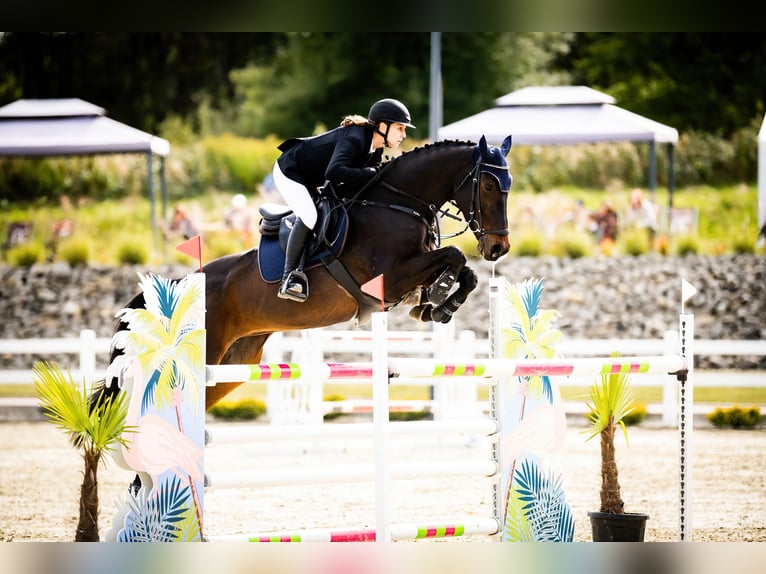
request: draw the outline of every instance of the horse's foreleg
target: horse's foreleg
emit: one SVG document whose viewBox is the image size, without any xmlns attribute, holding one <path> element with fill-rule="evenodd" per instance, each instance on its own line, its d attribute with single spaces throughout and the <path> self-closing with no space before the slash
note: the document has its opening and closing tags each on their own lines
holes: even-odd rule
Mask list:
<svg viewBox="0 0 766 574">
<path fill-rule="evenodd" d="M 465 265 L 458 276 L 458 289 L 451 295 L 440 305 L 432 309 L 431 314 L 432 321 L 446 323 L 450 321 L 453 315 L 467 299 L 468 295 L 478 286 L 478 278 L 475 272 L 470 268 Z"/>
<path fill-rule="evenodd" d="M 402 278 L 415 278 L 423 288 L 420 302 L 410 310 L 410 316 L 423 321 L 448 322 L 455 311 L 464 303 L 471 291 L 475 289 L 478 283 L 478 279 L 473 271 L 465 267 L 465 255 L 455 247 L 451 246 L 424 254 L 409 261 L 397 269 L 397 275 Z M 448 295 L 454 283 L 457 278 L 458 288 L 452 295 Z"/>
</svg>

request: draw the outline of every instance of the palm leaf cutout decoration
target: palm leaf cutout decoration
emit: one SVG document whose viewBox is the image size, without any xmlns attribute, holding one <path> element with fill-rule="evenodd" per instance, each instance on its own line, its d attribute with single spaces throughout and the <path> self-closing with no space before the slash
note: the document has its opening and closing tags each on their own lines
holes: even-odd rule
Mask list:
<svg viewBox="0 0 766 574">
<path fill-rule="evenodd" d="M 541 541 L 564 542 L 572 541 L 574 533 L 574 522 L 569 505 L 565 501 L 565 494 L 563 490 L 561 479 L 549 471 L 546 475 L 542 473 L 536 462 L 526 458 L 517 473 L 515 495 L 517 499 L 514 510 L 518 512 L 520 504 L 524 522 L 529 526 L 525 531 L 531 534 L 531 538 L 520 539 L 519 541 Z"/>
<path fill-rule="evenodd" d="M 506 516 L 504 528 L 504 540 L 508 541 L 517 542 L 529 541 L 534 540 L 534 534 L 532 526 L 524 511 L 525 503 L 520 497 L 520 493 L 515 489 L 511 489 L 506 500 Z"/>
<path fill-rule="evenodd" d="M 556 346 L 563 338 L 561 331 L 553 328 L 553 324 L 561 315 L 555 310 L 541 309 L 539 305 L 543 289 L 543 280 L 530 279 L 509 290 L 508 298 L 516 319 L 509 326 L 502 329 L 504 345 L 503 356 L 520 359 L 535 359 L 552 358 L 556 356 Z M 528 394 L 533 397 L 544 396 L 549 403 L 553 401 L 550 380 L 548 375 L 525 377 Z"/>
<path fill-rule="evenodd" d="M 200 380 L 194 366 L 205 359 L 202 355 L 205 330 L 192 326 L 204 323 L 204 310 L 194 303 L 200 298 L 200 283 L 190 281 L 186 278 L 176 281 L 150 274 L 146 275 L 139 274 L 141 287 L 144 292 L 145 308 L 135 309 L 125 308 L 116 315 L 128 325 L 128 329 L 116 333 L 113 338 L 113 347 L 124 350 L 126 356 L 137 356 L 145 373 L 153 373 L 142 401 L 142 412 L 156 402 L 159 409 L 173 404 L 175 389 L 185 391 L 185 398 L 194 406 L 201 404 L 204 388 L 204 381 Z"/>
<path fill-rule="evenodd" d="M 189 528 L 183 523 L 187 518 L 188 510 L 192 505 L 192 501 L 189 488 L 181 485 L 179 478 L 173 477 L 171 481 L 167 482 L 162 490 L 152 490 L 152 496 L 147 496 L 145 488 L 140 489 L 137 495 L 128 494 L 128 503 L 130 510 L 125 519 L 125 526 L 119 535 L 118 542 L 171 542 L 179 540 L 180 536 L 183 532 L 182 527 Z"/>
</svg>

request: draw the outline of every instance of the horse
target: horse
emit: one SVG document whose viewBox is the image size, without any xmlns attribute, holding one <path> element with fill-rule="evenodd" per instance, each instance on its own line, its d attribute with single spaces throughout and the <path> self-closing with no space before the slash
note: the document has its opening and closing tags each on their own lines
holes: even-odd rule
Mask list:
<svg viewBox="0 0 766 574">
<path fill-rule="evenodd" d="M 266 340 L 275 332 L 324 327 L 368 316 L 372 297 L 359 295 L 357 286 L 383 275 L 384 306 L 410 305 L 409 316 L 422 321 L 448 322 L 479 283 L 463 252 L 457 246 L 440 246 L 439 215 L 445 203 L 456 206 L 477 241 L 478 251 L 485 260 L 496 261 L 509 252 L 507 200 L 512 180 L 506 159 L 511 147 L 510 135 L 499 148 L 488 144 L 483 136 L 478 143 L 467 141 L 439 141 L 415 148 L 385 162 L 374 179 L 359 192 L 335 199 L 334 209 L 342 208 L 347 215 L 347 236 L 337 260 L 357 284 L 350 288 L 342 286 L 325 265 L 306 267 L 311 294 L 304 303 L 277 298 L 278 283 L 265 281 L 259 265 L 259 248 L 220 257 L 204 265 L 206 292 L 206 364 L 250 364 L 260 362 Z M 206 411 L 242 383 L 220 383 L 206 390 Z M 103 382 L 96 395 L 117 393 L 117 381 Z M 127 304 L 128 308 L 143 308 L 143 293 Z M 123 351 L 113 349 L 110 363 Z M 118 331 L 128 327 L 120 321 Z M 371 303 L 382 307 L 379 298 Z"/>
</svg>

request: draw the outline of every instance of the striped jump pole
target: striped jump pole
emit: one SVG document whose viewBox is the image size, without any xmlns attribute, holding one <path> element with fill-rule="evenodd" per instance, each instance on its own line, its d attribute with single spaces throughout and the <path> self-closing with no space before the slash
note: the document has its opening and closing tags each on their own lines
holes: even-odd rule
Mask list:
<svg viewBox="0 0 766 574">
<path fill-rule="evenodd" d="M 481 520 L 470 519 L 463 521 L 448 522 L 440 524 L 422 525 L 411 523 L 391 524 L 390 529 L 390 540 L 403 541 L 450 538 L 474 535 L 492 535 L 497 533 L 498 525 L 494 519 L 487 519 Z M 221 536 L 216 540 L 225 541 L 237 541 L 267 543 L 280 542 L 362 542 L 377 541 L 377 530 L 370 528 L 358 529 L 309 529 L 291 532 L 287 531 L 264 534 Z"/>
<path fill-rule="evenodd" d="M 595 376 L 612 373 L 675 374 L 686 369 L 686 359 L 681 356 L 667 355 L 663 356 L 647 356 L 592 358 L 555 359 L 545 360 L 481 359 L 457 362 L 441 362 L 433 359 L 405 358 L 389 358 L 383 365 L 387 377 L 431 378 L 464 377 L 475 377 L 491 379 L 502 377 L 590 375 Z M 357 363 L 320 363 L 303 365 L 291 364 L 210 365 L 206 367 L 208 387 L 222 382 L 257 382 L 266 380 L 307 378 L 325 381 L 329 380 L 373 378 L 373 363 Z"/>
</svg>

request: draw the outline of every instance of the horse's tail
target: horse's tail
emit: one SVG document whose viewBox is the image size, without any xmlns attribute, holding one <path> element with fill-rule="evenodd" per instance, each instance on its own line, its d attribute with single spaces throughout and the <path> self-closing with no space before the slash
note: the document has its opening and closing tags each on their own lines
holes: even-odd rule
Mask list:
<svg viewBox="0 0 766 574">
<path fill-rule="evenodd" d="M 90 412 L 100 404 L 115 397 L 121 390 L 116 376 L 114 374 L 108 378 L 104 378 L 93 382 L 90 398 Z M 143 308 L 145 304 L 143 293 L 139 293 L 125 306 L 132 309 Z M 112 365 L 116 359 L 125 353 L 121 350 L 113 347 L 110 351 L 109 365 Z M 115 329 L 115 333 L 127 330 L 129 326 L 124 322 L 120 320 Z"/>
</svg>

